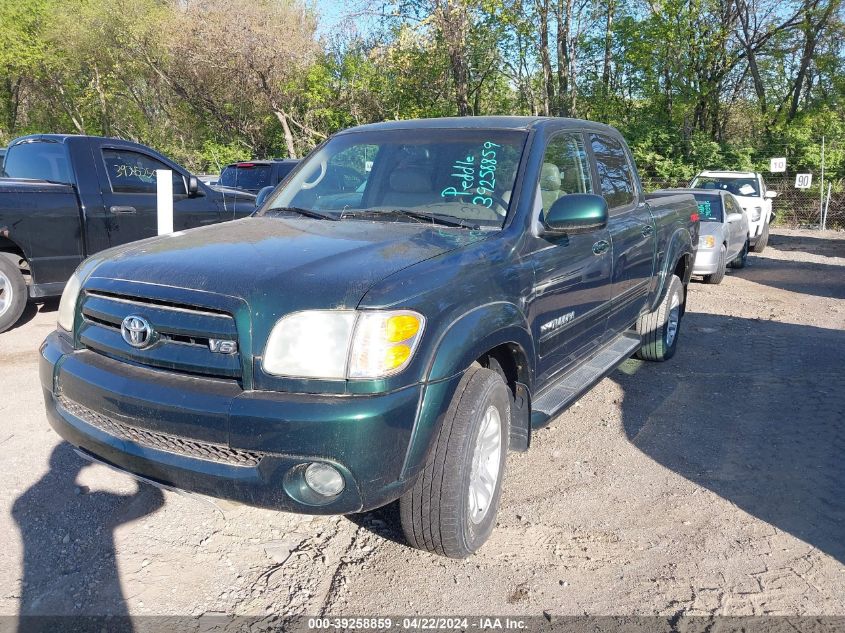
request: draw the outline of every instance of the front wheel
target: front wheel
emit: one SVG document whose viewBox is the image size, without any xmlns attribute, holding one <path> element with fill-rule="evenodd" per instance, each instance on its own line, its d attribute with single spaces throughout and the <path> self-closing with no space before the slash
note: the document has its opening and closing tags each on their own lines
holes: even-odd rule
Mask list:
<svg viewBox="0 0 845 633">
<path fill-rule="evenodd" d="M 683 315 L 684 287 L 677 275 L 672 275 L 665 296 L 656 310 L 648 314 L 641 316 L 636 326 L 637 331 L 642 339 L 642 345 L 636 353 L 637 357 L 644 360 L 657 361 L 665 361 L 670 359 L 676 351 L 681 320 Z"/>
<path fill-rule="evenodd" d="M 0 253 L 0 332 L 4 332 L 16 323 L 25 309 L 27 301 L 27 287 L 19 268 L 14 260 Z"/>
<path fill-rule="evenodd" d="M 745 267 L 747 260 L 749 249 L 749 242 L 750 241 L 746 240 L 743 246 L 742 250 L 739 254 L 730 264 L 731 268 L 736 269 L 741 269 Z"/>
<path fill-rule="evenodd" d="M 768 242 L 769 236 L 769 224 L 770 223 L 766 222 L 760 235 L 752 248 L 752 252 L 757 253 L 762 253 L 766 247 Z"/>
<path fill-rule="evenodd" d="M 509 390 L 501 376 L 490 369 L 473 366 L 464 375 L 446 413 L 427 464 L 412 488 L 401 497 L 399 502 L 401 523 L 406 539 L 411 546 L 453 558 L 464 558 L 476 552 L 486 541 L 493 529 L 500 499 L 508 445 L 511 410 Z"/>
<path fill-rule="evenodd" d="M 720 249 L 719 259 L 716 272 L 712 274 L 704 276 L 704 283 L 716 285 L 721 283 L 724 279 L 727 265 L 726 258 L 726 246 L 723 244 Z"/>
</svg>

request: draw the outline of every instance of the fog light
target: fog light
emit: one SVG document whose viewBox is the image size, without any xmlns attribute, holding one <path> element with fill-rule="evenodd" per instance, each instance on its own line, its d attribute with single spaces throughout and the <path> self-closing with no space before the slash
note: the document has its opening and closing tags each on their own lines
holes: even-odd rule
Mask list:
<svg viewBox="0 0 845 633">
<path fill-rule="evenodd" d="M 323 496 L 330 497 L 340 494 L 344 488 L 344 481 L 343 477 L 337 469 L 327 464 L 314 462 L 310 464 L 306 469 L 304 475 L 307 485 L 315 492 Z"/>
</svg>

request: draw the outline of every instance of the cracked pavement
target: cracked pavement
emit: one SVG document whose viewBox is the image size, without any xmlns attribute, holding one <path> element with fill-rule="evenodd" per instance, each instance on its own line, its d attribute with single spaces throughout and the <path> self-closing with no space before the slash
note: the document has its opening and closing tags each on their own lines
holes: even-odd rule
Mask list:
<svg viewBox="0 0 845 633">
<path fill-rule="evenodd" d="M 55 324 L 55 302 L 29 311 L 24 324 L 0 336 L 0 442 L 3 450 L 0 524 L 6 545 L 0 564 L 0 614 L 271 615 L 479 614 L 632 615 L 845 615 L 845 233 L 777 230 L 764 254 L 750 256 L 747 269 L 729 272 L 721 286 L 692 283 L 677 356 L 665 365 L 629 361 L 546 428 L 535 433 L 529 453 L 509 455 L 499 524 L 487 545 L 473 558 L 458 562 L 412 550 L 403 545 L 395 507 L 352 517 L 312 517 L 279 513 L 159 490 L 79 458 L 46 424 L 37 372 L 37 347 Z"/>
</svg>

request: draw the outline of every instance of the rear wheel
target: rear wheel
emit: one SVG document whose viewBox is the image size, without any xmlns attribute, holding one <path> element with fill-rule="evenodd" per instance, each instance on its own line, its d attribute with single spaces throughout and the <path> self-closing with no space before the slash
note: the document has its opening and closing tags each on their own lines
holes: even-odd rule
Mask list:
<svg viewBox="0 0 845 633">
<path fill-rule="evenodd" d="M 636 326 L 637 331 L 642 339 L 642 345 L 636 353 L 637 357 L 644 360 L 657 361 L 665 361 L 671 358 L 676 351 L 681 320 L 683 315 L 684 287 L 677 275 L 672 275 L 665 296 L 656 310 L 648 314 L 641 316 Z"/>
<path fill-rule="evenodd" d="M 769 237 L 769 224 L 767 221 L 764 226 L 761 234 L 755 243 L 752 249 L 752 252 L 757 253 L 762 253 L 767 245 Z"/>
<path fill-rule="evenodd" d="M 16 261 L 0 252 L 0 332 L 7 330 L 18 321 L 25 308 L 27 301 L 27 291 L 25 282 Z"/>
<path fill-rule="evenodd" d="M 731 267 L 735 269 L 740 269 L 744 268 L 747 262 L 747 258 L 749 250 L 749 242 L 747 239 L 743 246 L 742 250 L 739 254 L 730 264 Z"/>
<path fill-rule="evenodd" d="M 720 255 L 717 270 L 715 273 L 709 275 L 705 275 L 704 278 L 705 283 L 710 284 L 720 284 L 724 278 L 727 264 L 726 259 L 726 248 L 724 244 L 720 247 Z"/>
<path fill-rule="evenodd" d="M 400 519 L 406 539 L 414 547 L 454 558 L 465 558 L 479 549 L 488 538 L 493 529 L 500 499 L 508 444 L 510 420 L 510 392 L 499 373 L 474 365 L 465 374 L 453 398 L 439 431 L 429 460 L 413 487 L 400 498 Z"/>
</svg>

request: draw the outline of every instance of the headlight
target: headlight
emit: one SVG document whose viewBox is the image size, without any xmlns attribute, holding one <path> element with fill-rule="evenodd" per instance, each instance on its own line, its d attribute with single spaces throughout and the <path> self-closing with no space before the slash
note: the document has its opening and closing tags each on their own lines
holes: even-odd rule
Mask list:
<svg viewBox="0 0 845 633">
<path fill-rule="evenodd" d="M 313 310 L 290 314 L 277 322 L 268 339 L 262 362 L 263 370 L 272 375 L 293 377 L 334 379 L 357 378 L 379 378 L 401 371 L 410 361 L 421 337 L 425 321 L 421 314 L 410 311 Z"/>
<path fill-rule="evenodd" d="M 701 236 L 700 235 L 698 244 L 699 248 L 713 248 L 715 245 L 715 237 L 711 235 Z"/>
<path fill-rule="evenodd" d="M 753 208 L 751 215 L 751 220 L 754 221 L 759 221 L 761 217 L 762 211 L 762 207 L 757 206 Z"/>
<path fill-rule="evenodd" d="M 61 296 L 58 312 L 57 322 L 59 327 L 69 332 L 73 330 L 75 309 L 81 286 L 81 279 L 80 272 L 78 269 L 68 281 Z"/>
</svg>

